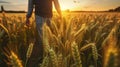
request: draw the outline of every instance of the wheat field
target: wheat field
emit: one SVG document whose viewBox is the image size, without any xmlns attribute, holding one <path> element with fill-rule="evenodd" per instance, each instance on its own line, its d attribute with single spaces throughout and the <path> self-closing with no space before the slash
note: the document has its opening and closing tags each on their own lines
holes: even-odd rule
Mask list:
<svg viewBox="0 0 120 67">
<path fill-rule="evenodd" d="M 54 15 L 49 26 L 45 23 L 44 24 L 42 28 L 43 32 L 43 39 L 42 37 L 43 45 L 43 62 L 34 64 L 38 67 L 120 67 L 120 18 L 120 13 L 116 13 L 102 12 L 97 13 L 89 12 L 91 13 L 86 12 L 83 12 L 79 13 L 63 13 L 63 17 L 61 20 L 56 13 Z M 34 14 L 30 20 L 30 26 L 28 27 L 26 26 L 25 21 L 25 13 L 14 14 L 12 13 L 1 13 L 0 16 L 0 67 L 29 67 L 30 63 L 29 62 L 31 58 L 31 55 L 35 53 L 33 50 L 37 40 L 35 39 L 37 38 L 36 31 L 36 27 Z"/>
</svg>

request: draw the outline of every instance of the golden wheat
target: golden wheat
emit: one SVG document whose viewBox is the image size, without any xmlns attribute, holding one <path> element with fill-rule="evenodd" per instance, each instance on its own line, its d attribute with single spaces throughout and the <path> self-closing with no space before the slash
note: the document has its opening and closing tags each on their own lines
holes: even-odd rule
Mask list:
<svg viewBox="0 0 120 67">
<path fill-rule="evenodd" d="M 80 57 L 80 53 L 79 53 L 77 44 L 74 42 L 73 42 L 71 46 L 72 46 L 71 49 L 72 47 L 72 52 L 75 63 L 75 66 L 78 67 L 82 67 L 81 58 Z"/>
<path fill-rule="evenodd" d="M 98 55 L 97 48 L 95 44 L 92 44 L 92 52 L 94 60 L 97 61 L 98 59 Z"/>
<path fill-rule="evenodd" d="M 33 43 L 30 43 L 26 54 L 26 58 L 25 67 L 26 67 L 28 60 L 30 57 L 32 53 L 34 45 Z"/>
<path fill-rule="evenodd" d="M 47 55 L 46 58 L 45 56 L 41 65 L 40 63 L 40 67 L 48 67 L 49 59 L 49 57 Z"/>
<path fill-rule="evenodd" d="M 49 49 L 50 59 L 52 61 L 53 67 L 58 67 L 58 62 L 56 54 L 53 49 Z"/>
<path fill-rule="evenodd" d="M 22 64 L 21 60 L 19 60 L 19 59 L 15 53 L 11 51 L 11 54 L 9 58 L 10 58 L 10 64 L 14 67 L 23 67 Z"/>
<path fill-rule="evenodd" d="M 116 42 L 119 42 L 118 35 L 119 37 L 119 28 L 117 31 L 116 26 L 118 26 L 120 22 L 119 16 L 120 18 L 120 14 L 118 13 L 84 13 L 76 14 L 76 17 L 75 15 L 71 13 L 70 15 L 64 17 L 63 20 L 59 20 L 59 19 L 57 16 L 53 17 L 51 24 L 48 27 L 45 23 L 43 26 L 43 37 L 44 55 L 44 59 L 42 64 L 40 65 L 43 67 L 86 67 L 91 66 L 91 67 L 95 66 L 94 61 L 94 59 L 97 64 L 96 67 L 100 67 L 105 65 L 105 66 L 109 67 L 110 63 L 118 66 L 118 53 L 119 49 L 115 49 L 119 46 L 119 43 Z M 25 14 L 7 14 L 3 13 L 5 14 L 0 15 L 0 19 L 1 17 L 2 21 L 0 21 L 0 37 L 3 37 L 3 35 L 6 31 L 9 35 L 10 39 L 9 41 L 12 43 L 7 43 L 10 49 L 10 51 L 15 50 L 14 52 L 19 55 L 19 51 L 23 52 L 25 51 L 20 49 L 24 47 L 27 45 L 28 45 L 35 35 L 36 32 L 34 32 L 35 28 L 35 21 L 33 17 L 31 19 L 32 22 L 29 28 L 28 27 L 24 27 L 26 26 L 24 22 L 25 22 Z M 30 58 L 30 56 L 32 52 L 30 46 L 26 55 L 26 58 Z M 4 40 L 0 39 L 0 45 L 1 47 L 1 43 L 6 42 L 6 39 L 3 38 L 3 39 Z M 26 66 L 24 59 L 22 59 L 23 57 L 20 58 L 23 60 L 23 64 L 25 64 Z M 110 59 L 113 58 L 114 58 L 114 62 Z M 88 51 L 91 47 L 92 51 Z M 113 47 L 111 47 L 107 45 L 112 45 L 112 46 Z M 93 55 L 93 60 L 91 56 L 91 55 Z M 102 52 L 103 50 L 104 54 L 100 52 Z M 115 46 L 113 46 L 113 45 L 117 45 Z M 9 56 L 10 55 L 6 56 L 9 57 Z M 103 59 L 103 64 L 102 62 Z M 112 52 L 111 50 L 112 48 Z M 1 54 L 0 56 L 1 58 Z M 98 56 L 99 54 L 99 58 Z"/>
<path fill-rule="evenodd" d="M 30 58 L 30 56 L 31 56 L 34 45 L 35 44 L 31 43 L 30 44 L 27 51 L 26 56 L 26 58 Z"/>
</svg>

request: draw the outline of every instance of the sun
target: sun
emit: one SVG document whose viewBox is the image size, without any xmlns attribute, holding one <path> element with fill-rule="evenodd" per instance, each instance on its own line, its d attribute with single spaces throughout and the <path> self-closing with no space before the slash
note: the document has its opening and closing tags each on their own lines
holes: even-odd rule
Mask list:
<svg viewBox="0 0 120 67">
<path fill-rule="evenodd" d="M 66 0 L 62 1 L 64 0 L 59 0 L 59 3 L 62 11 L 66 10 L 70 9 L 68 10 L 72 10 L 76 7 L 76 3 L 75 5 L 73 1 Z M 54 5 L 53 7 L 54 12 L 55 10 Z"/>
<path fill-rule="evenodd" d="M 61 10 L 61 11 L 72 10 L 72 8 L 66 6 L 64 7 L 65 6 L 60 6 Z M 53 7 L 53 11 L 56 11 L 55 7 Z"/>
<path fill-rule="evenodd" d="M 72 4 L 68 2 L 69 3 L 60 3 L 61 10 L 65 10 L 70 9 L 71 10 L 75 8 L 75 6 L 72 2 Z"/>
<path fill-rule="evenodd" d="M 67 6 L 61 5 L 61 9 L 62 11 L 70 9 L 71 11 L 73 8 L 73 6 Z"/>
</svg>

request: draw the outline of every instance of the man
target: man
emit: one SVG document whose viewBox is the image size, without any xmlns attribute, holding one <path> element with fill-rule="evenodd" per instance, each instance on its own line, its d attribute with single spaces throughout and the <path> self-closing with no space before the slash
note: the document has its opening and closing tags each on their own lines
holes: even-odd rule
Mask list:
<svg viewBox="0 0 120 67">
<path fill-rule="evenodd" d="M 44 19 L 51 19 L 53 14 L 52 11 L 52 1 L 54 4 L 56 9 L 60 16 L 61 18 L 61 11 L 60 6 L 58 0 L 29 0 L 28 7 L 28 12 L 26 18 L 28 19 L 26 21 L 29 21 L 30 16 L 31 17 L 33 10 L 34 6 L 35 8 L 35 16 L 36 24 L 41 23 L 44 21 L 46 20 Z M 27 26 L 29 23 L 27 22 Z M 42 22 L 37 22 L 40 21 Z M 37 20 L 37 18 L 38 18 L 38 19 Z M 40 19 L 42 20 L 39 20 Z"/>
<path fill-rule="evenodd" d="M 34 52 L 34 51 L 37 52 L 37 49 L 38 48 L 38 49 L 42 49 L 40 51 L 41 53 L 39 54 L 42 54 L 43 51 L 42 48 L 43 50 L 42 45 L 42 41 L 41 37 L 42 33 L 42 27 L 44 22 L 45 22 L 49 25 L 51 19 L 53 15 L 52 11 L 52 7 L 54 3 L 55 8 L 57 11 L 60 17 L 61 17 L 61 11 L 60 6 L 58 0 L 29 0 L 28 7 L 28 12 L 26 16 L 26 25 L 30 26 L 29 25 L 29 20 L 32 14 L 33 10 L 34 7 L 35 9 L 35 14 L 36 26 L 39 37 L 38 40 L 39 38 L 38 43 L 39 41 L 39 47 L 35 44 L 35 46 L 34 47 L 37 46 L 37 47 L 37 48 L 34 48 L 33 47 L 33 54 Z M 31 61 L 36 63 L 38 62 L 36 61 Z M 31 65 L 30 65 L 31 67 L 33 66 Z M 36 49 L 35 51 L 34 49 L 35 49 Z M 36 65 L 35 63 L 34 65 Z M 34 56 L 35 58 L 35 55 Z"/>
<path fill-rule="evenodd" d="M 44 22 L 49 21 L 51 20 L 49 19 L 51 19 L 53 14 L 52 11 L 52 2 L 53 2 L 57 11 L 61 18 L 61 11 L 60 6 L 58 0 L 29 0 L 28 7 L 28 12 L 26 18 L 26 24 L 29 25 L 29 18 L 31 17 L 33 10 L 34 6 L 35 8 L 35 16 L 37 31 L 38 29 L 39 33 L 41 33 L 39 29 L 40 28 L 41 28 Z"/>
</svg>

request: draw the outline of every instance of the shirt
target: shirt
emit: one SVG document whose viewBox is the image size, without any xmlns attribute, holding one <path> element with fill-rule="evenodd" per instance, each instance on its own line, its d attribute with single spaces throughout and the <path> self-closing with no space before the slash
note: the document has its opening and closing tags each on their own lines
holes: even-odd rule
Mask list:
<svg viewBox="0 0 120 67">
<path fill-rule="evenodd" d="M 36 15 L 47 18 L 51 18 L 53 14 L 52 13 L 52 0 L 29 0 L 28 6 L 28 10 L 27 17 L 30 18 L 32 14 L 33 10 L 34 7 L 35 9 L 35 15 Z"/>
</svg>

